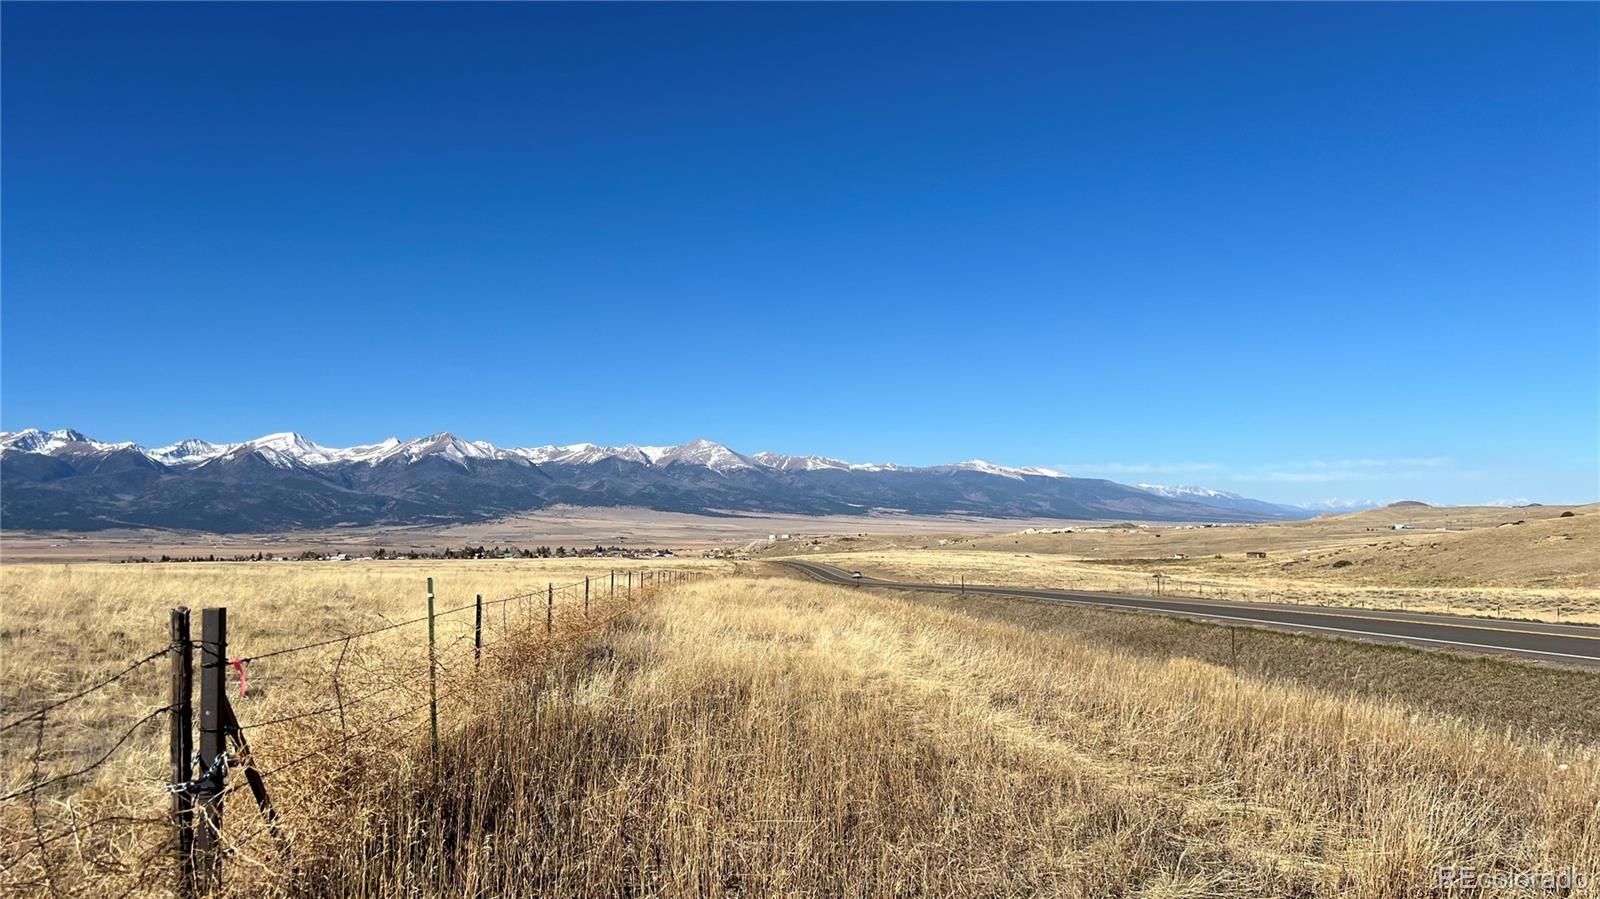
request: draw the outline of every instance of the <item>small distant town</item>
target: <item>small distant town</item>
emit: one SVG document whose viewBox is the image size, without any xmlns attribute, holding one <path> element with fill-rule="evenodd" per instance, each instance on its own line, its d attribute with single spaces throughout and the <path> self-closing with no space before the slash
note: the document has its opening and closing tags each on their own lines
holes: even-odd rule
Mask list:
<svg viewBox="0 0 1600 899">
<path fill-rule="evenodd" d="M 437 551 L 404 550 L 398 551 L 378 548 L 366 554 L 312 550 L 278 554 L 263 551 L 231 555 L 214 554 L 181 556 L 162 554 L 155 558 L 146 556 L 125 558 L 120 562 L 129 564 L 191 562 L 325 562 L 423 560 L 492 560 L 562 558 L 602 558 L 647 559 L 672 558 L 675 554 L 669 549 L 629 548 L 596 545 L 592 547 L 539 546 L 531 548 L 471 545 Z"/>
</svg>

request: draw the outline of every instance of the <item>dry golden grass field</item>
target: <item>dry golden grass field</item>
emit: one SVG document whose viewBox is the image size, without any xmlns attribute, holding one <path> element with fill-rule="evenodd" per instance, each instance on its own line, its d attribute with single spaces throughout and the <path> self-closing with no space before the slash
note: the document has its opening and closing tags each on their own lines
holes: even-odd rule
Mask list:
<svg viewBox="0 0 1600 899">
<path fill-rule="evenodd" d="M 193 639 L 199 640 L 201 607 L 229 607 L 229 656 L 262 656 L 307 643 L 411 621 L 362 639 L 266 658 L 246 665 L 247 692 L 231 699 L 264 768 L 285 762 L 331 732 L 370 732 L 360 753 L 401 751 L 407 744 L 383 745 L 402 728 L 414 737 L 427 686 L 426 603 L 427 577 L 434 576 L 438 611 L 437 640 L 441 669 L 460 691 L 471 678 L 475 593 L 487 599 L 484 627 L 491 657 L 543 651 L 548 586 L 568 586 L 555 594 L 552 642 L 561 643 L 628 605 L 629 574 L 642 593 L 645 570 L 713 571 L 720 565 L 697 560 L 598 559 L 136 564 L 0 564 L 0 704 L 6 725 L 50 702 L 101 682 L 167 645 L 169 608 L 191 606 Z M 127 867 L 138 880 L 148 874 L 148 842 L 136 833 L 162 835 L 160 789 L 169 779 L 165 763 L 168 662 L 163 656 L 110 685 L 43 717 L 0 731 L 0 795 L 89 767 L 125 736 L 127 741 L 100 766 L 38 795 L 0 803 L 6 853 L 103 818 L 128 819 L 125 826 L 100 827 L 50 844 L 18 867 L 7 857 L 0 884 L 41 881 L 47 892 L 94 873 L 91 866 Z M 581 581 L 592 578 L 591 616 L 584 616 Z M 610 572 L 617 571 L 617 596 L 610 591 Z M 54 876 L 41 862 L 57 861 Z M 496 599 L 525 594 L 511 603 Z"/>
<path fill-rule="evenodd" d="M 1127 593 L 1153 593 L 1155 573 L 1162 574 L 1165 592 L 1216 598 L 1396 609 L 1600 624 L 1600 505 L 1519 509 L 1401 507 L 1286 524 L 1218 527 L 1070 525 L 1041 532 L 931 539 L 826 537 L 780 541 L 763 549 L 762 557 L 802 556 L 875 575 L 931 582 L 1057 587 Z M 1266 559 L 1247 558 L 1250 551 L 1266 552 Z M 1402 522 L 1415 529 L 1394 530 Z"/>
<path fill-rule="evenodd" d="M 237 702 L 256 756 L 281 815 L 286 861 L 243 792 L 227 797 L 227 887 L 234 895 L 461 896 L 1144 896 L 1432 896 L 1435 869 L 1453 865 L 1505 872 L 1576 870 L 1600 875 L 1600 690 L 1592 674 L 1259 632 L 1235 650 L 1206 625 L 989 598 L 883 594 L 704 564 L 709 578 L 673 586 L 638 603 L 607 599 L 586 618 L 568 601 L 545 637 L 542 607 L 512 603 L 476 673 L 456 627 L 440 626 L 442 752 L 436 777 L 416 703 L 426 666 L 413 627 L 383 632 L 371 648 L 289 654 L 250 663 L 250 692 Z M 237 652 L 257 654 L 417 613 L 422 576 L 435 575 L 443 608 L 609 568 L 609 564 L 562 562 L 3 567 L 6 721 L 101 677 L 164 638 L 164 611 L 179 593 L 192 607 L 227 600 Z M 151 725 L 88 780 L 2 807 L 4 890 L 21 894 L 162 895 L 172 880 L 163 822 L 164 722 Z M 164 697 L 164 664 L 90 706 L 50 720 L 45 758 L 25 735 L 5 732 L 5 792 L 84 761 L 58 758 L 56 747 L 89 747 L 88 761 Z M 41 833 L 116 815 L 131 819 L 40 848 Z M 319 713 L 340 654 L 347 701 L 343 716 Z"/>
</svg>

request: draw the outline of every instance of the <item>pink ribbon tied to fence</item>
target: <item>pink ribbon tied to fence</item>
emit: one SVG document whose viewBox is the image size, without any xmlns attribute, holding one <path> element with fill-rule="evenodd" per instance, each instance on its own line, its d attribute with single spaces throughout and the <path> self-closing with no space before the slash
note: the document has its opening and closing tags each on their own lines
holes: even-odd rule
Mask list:
<svg viewBox="0 0 1600 899">
<path fill-rule="evenodd" d="M 247 678 L 245 666 L 247 658 L 235 658 L 229 660 L 228 664 L 236 671 L 238 679 L 239 693 L 241 697 L 245 696 L 247 689 Z"/>
</svg>

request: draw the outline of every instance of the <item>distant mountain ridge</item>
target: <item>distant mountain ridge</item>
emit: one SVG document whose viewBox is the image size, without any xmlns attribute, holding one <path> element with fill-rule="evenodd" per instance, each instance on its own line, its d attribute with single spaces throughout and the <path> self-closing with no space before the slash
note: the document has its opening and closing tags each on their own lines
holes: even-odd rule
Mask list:
<svg viewBox="0 0 1600 899">
<path fill-rule="evenodd" d="M 281 432 L 234 444 L 191 439 L 150 450 L 131 442 L 104 443 L 71 429 L 0 432 L 0 524 L 7 528 L 79 530 L 144 527 L 250 532 L 380 524 L 427 524 L 492 519 L 556 505 L 625 506 L 705 514 L 760 512 L 807 514 L 864 514 L 876 511 L 1018 517 L 1227 522 L 1267 521 L 1306 517 L 1305 511 L 1204 488 L 1138 485 L 1074 477 L 1045 468 L 1007 467 L 980 460 L 923 467 L 848 462 L 820 456 L 793 456 L 770 452 L 747 455 L 706 439 L 670 446 L 570 444 L 508 449 L 444 432 L 403 441 L 395 438 L 347 448 L 324 447 L 295 432 Z"/>
</svg>

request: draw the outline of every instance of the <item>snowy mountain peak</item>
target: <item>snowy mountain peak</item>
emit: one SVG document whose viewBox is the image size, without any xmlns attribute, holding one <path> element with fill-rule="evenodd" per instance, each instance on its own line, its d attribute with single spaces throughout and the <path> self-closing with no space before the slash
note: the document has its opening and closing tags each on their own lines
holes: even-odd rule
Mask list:
<svg viewBox="0 0 1600 899">
<path fill-rule="evenodd" d="M 847 470 L 852 468 L 852 464 L 836 459 L 818 455 L 794 456 L 771 452 L 760 452 L 749 458 L 762 466 L 783 471 L 811 471 L 828 469 Z"/>
<path fill-rule="evenodd" d="M 1386 500 L 1329 498 L 1325 500 L 1300 504 L 1298 507 L 1309 511 L 1343 513 L 1380 508 L 1388 505 L 1390 501 Z"/>
<path fill-rule="evenodd" d="M 244 445 L 270 451 L 308 465 L 326 464 L 339 460 L 339 451 L 318 445 L 301 434 L 293 432 L 278 432 L 248 441 Z"/>
<path fill-rule="evenodd" d="M 273 468 L 288 470 L 307 470 L 310 466 L 295 456 L 272 445 L 261 445 L 252 441 L 218 447 L 222 451 L 203 459 L 197 464 L 186 466 L 195 469 L 213 470 L 213 466 L 235 463 L 247 462 L 253 457 Z M 160 462 L 161 460 L 153 455 L 146 454 Z"/>
<path fill-rule="evenodd" d="M 686 464 L 701 465 L 720 473 L 732 470 L 755 468 L 755 464 L 748 458 L 723 445 L 702 439 L 697 439 L 681 445 L 667 449 L 656 460 L 658 464 Z"/>
<path fill-rule="evenodd" d="M 188 439 L 149 451 L 147 455 L 156 461 L 169 466 L 184 466 L 197 465 L 222 455 L 236 448 L 238 444 L 215 444 L 199 439 Z"/>
<path fill-rule="evenodd" d="M 525 461 L 514 454 L 506 453 L 486 442 L 466 441 L 449 432 L 440 432 L 430 436 L 407 442 L 394 448 L 393 452 L 402 453 L 409 462 L 415 462 L 430 456 L 439 456 L 466 467 L 468 460 L 514 459 L 518 461 Z"/>
<path fill-rule="evenodd" d="M 1239 494 L 1220 491 L 1202 487 L 1185 485 L 1157 485 L 1141 483 L 1137 485 L 1138 489 L 1168 498 L 1199 497 L 1217 499 L 1243 499 Z"/>
<path fill-rule="evenodd" d="M 1061 473 L 1044 467 L 1033 467 L 1021 468 L 1002 466 L 979 459 L 974 459 L 948 466 L 953 469 L 973 471 L 1016 479 L 1020 479 L 1026 476 L 1031 476 L 1057 478 L 1066 477 Z"/>
<path fill-rule="evenodd" d="M 25 452 L 48 453 L 65 443 L 86 440 L 80 433 L 67 429 L 45 432 L 36 428 L 29 428 L 20 431 L 0 433 L 0 448 Z"/>
<path fill-rule="evenodd" d="M 396 437 L 390 437 L 378 443 L 356 446 L 337 451 L 344 461 L 375 464 L 394 455 L 400 451 L 403 445 Z"/>
<path fill-rule="evenodd" d="M 74 429 L 57 429 L 46 432 L 34 427 L 20 431 L 0 433 L 0 450 L 52 454 L 65 449 L 75 448 L 101 452 L 114 450 L 139 449 L 134 442 L 107 443 L 95 440 Z"/>
</svg>

